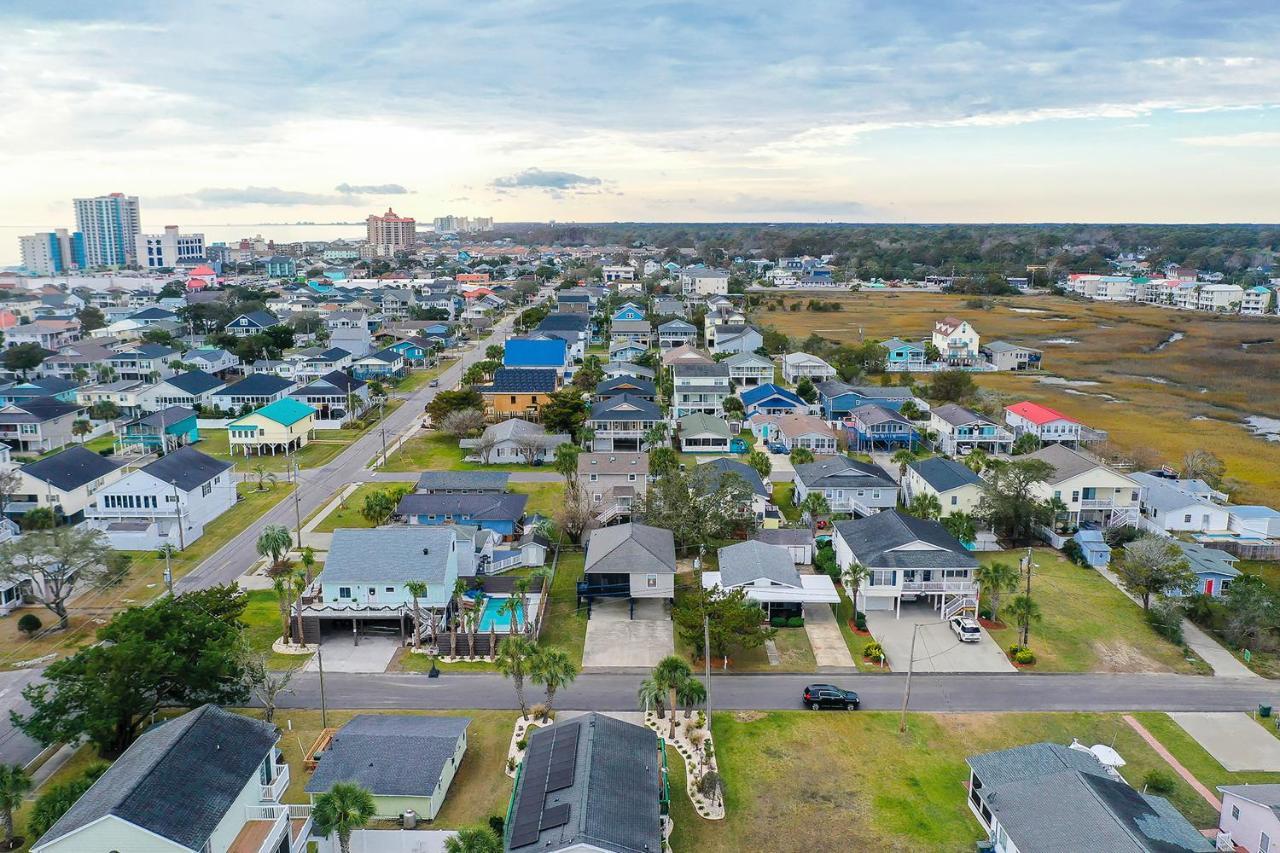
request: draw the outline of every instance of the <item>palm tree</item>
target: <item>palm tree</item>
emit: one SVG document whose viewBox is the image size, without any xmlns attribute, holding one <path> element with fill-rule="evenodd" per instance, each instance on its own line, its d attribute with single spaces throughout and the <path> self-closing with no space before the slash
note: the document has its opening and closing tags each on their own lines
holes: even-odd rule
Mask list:
<svg viewBox="0 0 1280 853">
<path fill-rule="evenodd" d="M 694 677 L 690 677 L 681 682 L 677 689 L 677 697 L 680 703 L 684 707 L 683 715 L 686 720 L 690 718 L 693 707 L 706 701 L 707 693 L 705 684 Z"/>
<path fill-rule="evenodd" d="M 933 494 L 921 493 L 911 499 L 906 511 L 909 515 L 928 520 L 937 520 L 941 514 L 941 506 L 937 496 Z"/>
<path fill-rule="evenodd" d="M 1059 521 L 1062 518 L 1069 512 L 1069 508 L 1059 496 L 1054 495 L 1045 504 L 1046 510 L 1049 514 L 1051 526 L 1056 529 Z"/>
<path fill-rule="evenodd" d="M 414 622 L 413 647 L 418 649 L 421 626 L 421 615 L 419 603 L 419 599 L 428 596 L 428 585 L 424 582 L 415 580 L 406 583 L 405 587 L 412 597 L 413 616 Z"/>
<path fill-rule="evenodd" d="M 829 503 L 824 495 L 815 491 L 811 491 L 805 497 L 799 507 L 803 513 L 808 515 L 810 520 L 811 533 L 816 534 L 818 516 L 830 514 L 831 510 Z"/>
<path fill-rule="evenodd" d="M 915 460 L 916 454 L 910 449 L 903 448 L 896 451 L 891 457 L 891 461 L 898 465 L 899 475 L 899 480 L 905 477 L 906 470 L 909 463 Z"/>
<path fill-rule="evenodd" d="M 73 422 L 71 431 L 78 439 L 83 446 L 85 436 L 92 430 L 92 426 L 89 420 L 85 419 L 78 419 Z"/>
<path fill-rule="evenodd" d="M 272 586 L 278 598 L 278 604 L 282 620 L 282 643 L 289 643 L 291 639 L 290 632 L 290 612 L 291 608 L 290 595 L 290 586 L 285 576 L 276 576 L 272 581 Z"/>
<path fill-rule="evenodd" d="M 794 465 L 806 464 L 814 461 L 814 455 L 808 448 L 802 447 L 794 447 L 790 453 L 790 462 Z"/>
<path fill-rule="evenodd" d="M 454 617 L 451 624 L 450 657 L 457 657 L 457 638 L 459 623 L 462 619 L 463 609 L 462 605 L 467 581 L 458 578 L 455 582 L 452 592 L 452 596 L 454 603 Z"/>
<path fill-rule="evenodd" d="M 504 675 L 512 679 L 521 711 L 522 718 L 528 718 L 528 709 L 524 694 L 524 678 L 528 674 L 531 662 L 536 652 L 536 645 L 522 636 L 513 633 L 502 641 L 498 648 L 496 660 L 499 671 Z"/>
<path fill-rule="evenodd" d="M 0 835 L 5 843 L 3 849 L 10 849 L 14 836 L 14 825 L 13 812 L 21 806 L 24 797 L 31 789 L 33 785 L 32 780 L 20 764 L 0 764 Z"/>
<path fill-rule="evenodd" d="M 315 830 L 324 837 L 336 832 L 342 853 L 350 853 L 350 839 L 352 831 L 365 827 L 374 816 L 376 809 L 372 794 L 366 789 L 354 783 L 337 782 L 326 792 L 316 797 L 311 811 Z"/>
<path fill-rule="evenodd" d="M 272 566 L 278 565 L 291 546 L 292 542 L 292 535 L 287 527 L 277 524 L 271 524 L 264 527 L 257 541 L 257 553 L 261 556 L 271 558 Z"/>
<path fill-rule="evenodd" d="M 315 562 L 314 549 L 310 546 L 302 548 L 300 561 L 303 567 L 305 580 L 309 583 L 312 579 Z"/>
<path fill-rule="evenodd" d="M 692 677 L 692 671 L 688 662 L 682 658 L 674 655 L 670 655 L 663 658 L 654 668 L 652 677 L 655 683 L 662 689 L 666 691 L 668 698 L 668 707 L 672 710 L 669 737 L 674 738 L 676 722 L 675 717 L 675 710 L 677 706 L 677 695 L 681 684 L 686 680 Z"/>
<path fill-rule="evenodd" d="M 578 438 L 582 447 L 589 450 L 593 445 L 595 434 L 595 430 L 587 425 L 579 429 Z"/>
<path fill-rule="evenodd" d="M 577 667 L 566 652 L 559 648 L 549 647 L 537 650 L 531 662 L 529 677 L 533 683 L 544 687 L 546 695 L 544 706 L 543 722 L 546 722 L 553 709 L 554 698 L 558 689 L 572 683 L 578 673 Z"/>
<path fill-rule="evenodd" d="M 577 484 L 577 476 L 578 456 L 582 450 L 575 445 L 566 443 L 557 446 L 553 465 L 557 473 L 564 477 L 570 489 L 575 488 Z"/>
<path fill-rule="evenodd" d="M 1027 645 L 1029 641 L 1029 632 L 1031 623 L 1041 621 L 1042 617 L 1039 605 L 1027 595 L 1018 595 L 1011 599 L 1008 606 L 1008 610 L 1013 617 L 1021 632 L 1021 645 Z"/>
<path fill-rule="evenodd" d="M 273 487 L 278 481 L 278 476 L 274 473 L 268 470 L 263 463 L 258 463 L 253 467 L 252 472 L 257 480 L 257 491 L 265 491 L 268 483 Z"/>
<path fill-rule="evenodd" d="M 985 451 L 979 448 L 974 448 L 965 459 L 963 463 L 975 473 L 979 474 L 989 466 L 989 458 Z"/>
<path fill-rule="evenodd" d="M 479 625 L 481 620 L 483 599 L 480 599 L 472 609 L 464 612 L 464 626 L 468 634 L 469 658 L 475 659 L 475 648 Z"/>
<path fill-rule="evenodd" d="M 857 607 L 857 595 L 861 584 L 869 575 L 869 570 L 866 566 L 852 561 L 849 566 L 845 567 L 841 574 L 841 580 L 848 590 L 856 615 Z"/>
<path fill-rule="evenodd" d="M 655 707 L 659 720 L 665 718 L 665 691 L 652 677 L 641 682 L 637 697 L 642 705 Z"/>
<path fill-rule="evenodd" d="M 303 595 L 306 591 L 310 583 L 305 572 L 293 572 L 290 576 L 294 605 L 295 629 L 298 643 L 302 645 L 305 641 L 303 633 Z"/>
<path fill-rule="evenodd" d="M 513 636 L 519 634 L 518 617 L 521 611 L 520 599 L 513 594 L 503 600 L 497 611 L 499 616 L 504 615 L 508 616 L 510 629 L 509 634 Z"/>
<path fill-rule="evenodd" d="M 942 525 L 950 534 L 963 543 L 972 543 L 976 538 L 976 526 L 972 516 L 963 512 L 955 512 L 941 519 Z"/>
<path fill-rule="evenodd" d="M 667 437 L 667 430 L 665 422 L 659 421 L 649 428 L 645 433 L 643 438 L 644 444 L 651 448 L 665 445 Z"/>
<path fill-rule="evenodd" d="M 975 572 L 975 578 L 980 588 L 980 593 L 986 593 L 992 621 L 999 621 L 1001 597 L 1015 589 L 1019 580 L 1019 573 L 1016 568 L 1006 563 L 995 562 L 990 564 L 980 565 Z"/>
<path fill-rule="evenodd" d="M 487 825 L 461 829 L 444 841 L 444 853 L 503 853 L 503 843 L 496 832 Z"/>
</svg>

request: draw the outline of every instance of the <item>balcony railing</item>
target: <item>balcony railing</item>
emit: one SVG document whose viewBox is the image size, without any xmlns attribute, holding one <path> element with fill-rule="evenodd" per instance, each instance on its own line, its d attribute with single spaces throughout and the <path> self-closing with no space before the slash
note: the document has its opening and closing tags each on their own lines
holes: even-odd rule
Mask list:
<svg viewBox="0 0 1280 853">
<path fill-rule="evenodd" d="M 976 592 L 977 586 L 972 580 L 911 581 L 904 580 L 902 584 L 903 591 L 910 592 L 943 593 L 971 594 Z"/>
<path fill-rule="evenodd" d="M 1121 504 L 1113 499 L 1100 500 L 1096 499 L 1080 500 L 1080 508 L 1083 510 L 1103 510 L 1122 509 L 1131 508 L 1129 504 Z"/>
<path fill-rule="evenodd" d="M 290 783 L 290 770 L 288 764 L 274 764 L 278 776 L 269 784 L 260 784 L 260 799 L 265 802 L 278 802 Z"/>
<path fill-rule="evenodd" d="M 246 806 L 246 813 L 247 821 L 270 821 L 271 825 L 254 853 L 272 853 L 280 847 L 282 841 L 288 833 L 290 816 L 288 808 L 283 806 Z"/>
</svg>

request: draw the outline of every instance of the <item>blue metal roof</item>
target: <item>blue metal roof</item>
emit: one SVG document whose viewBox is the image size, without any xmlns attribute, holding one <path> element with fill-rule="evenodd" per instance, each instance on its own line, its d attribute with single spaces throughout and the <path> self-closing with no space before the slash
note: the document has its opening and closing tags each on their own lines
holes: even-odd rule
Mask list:
<svg viewBox="0 0 1280 853">
<path fill-rule="evenodd" d="M 803 407 L 807 406 L 803 399 L 794 393 L 775 384 L 769 383 L 745 390 L 741 393 L 740 398 L 744 405 L 751 406 L 772 398 L 779 398 L 794 406 Z"/>
<path fill-rule="evenodd" d="M 567 343 L 560 338 L 537 339 L 513 338 L 506 342 L 503 362 L 505 367 L 522 367 L 563 366 L 567 361 Z"/>
</svg>

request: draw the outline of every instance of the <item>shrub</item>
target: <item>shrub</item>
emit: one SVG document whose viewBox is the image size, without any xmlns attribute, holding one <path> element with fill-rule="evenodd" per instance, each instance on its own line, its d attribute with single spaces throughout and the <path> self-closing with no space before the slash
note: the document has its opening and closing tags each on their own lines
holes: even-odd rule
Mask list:
<svg viewBox="0 0 1280 853">
<path fill-rule="evenodd" d="M 775 616 L 770 619 L 770 626 L 776 628 L 786 627 L 787 623 L 787 618 L 780 616 Z"/>
<path fill-rule="evenodd" d="M 38 616 L 33 613 L 25 613 L 18 621 L 17 626 L 19 630 L 27 636 L 31 637 L 42 628 L 42 623 Z"/>
<path fill-rule="evenodd" d="M 803 627 L 804 623 L 803 617 L 798 616 L 793 616 L 786 620 L 786 627 L 796 628 Z"/>
<path fill-rule="evenodd" d="M 1184 641 L 1182 625 L 1183 612 L 1179 603 L 1171 599 L 1162 597 L 1156 600 L 1146 612 L 1145 617 L 1148 624 L 1159 634 L 1177 645 L 1182 645 Z"/>
<path fill-rule="evenodd" d="M 499 838 L 503 838 L 505 823 L 504 817 L 500 815 L 491 815 L 488 819 L 488 824 L 490 828 Z"/>
<path fill-rule="evenodd" d="M 980 609 L 978 613 L 979 618 L 984 620 L 991 621 L 992 617 L 991 610 L 985 607 Z"/>
<path fill-rule="evenodd" d="M 1018 643 L 1012 643 L 1008 648 L 1008 652 L 1011 657 L 1015 657 L 1018 653 L 1026 648 L 1026 647 Z"/>
<path fill-rule="evenodd" d="M 527 748 L 528 744 L 528 740 L 526 738 L 522 738 L 516 742 L 517 751 L 518 750 L 522 752 Z"/>
<path fill-rule="evenodd" d="M 712 799 L 718 791 L 723 791 L 723 784 L 719 775 L 716 771 L 712 770 L 704 773 L 697 783 L 697 791 L 705 798 Z"/>
<path fill-rule="evenodd" d="M 508 758 L 507 763 L 507 769 L 510 771 L 514 771 L 517 765 L 516 759 L 513 756 Z"/>
<path fill-rule="evenodd" d="M 867 630 L 866 626 L 867 622 L 865 613 L 859 611 L 855 613 L 854 621 L 857 629 L 863 631 Z"/>
<path fill-rule="evenodd" d="M 1073 563 L 1080 566 L 1087 566 L 1085 557 L 1079 543 L 1072 539 L 1068 539 L 1062 548 L 1063 555 Z"/>
<path fill-rule="evenodd" d="M 536 703 L 531 706 L 529 711 L 531 719 L 541 719 L 548 715 L 550 710 L 545 703 Z"/>
<path fill-rule="evenodd" d="M 869 659 L 880 659 L 883 655 L 883 650 L 882 645 L 878 642 L 873 641 L 866 644 L 863 649 L 863 657 Z"/>
<path fill-rule="evenodd" d="M 1015 655 L 1015 662 L 1022 665 L 1030 665 L 1036 663 L 1036 656 L 1029 648 L 1023 647 Z"/>
<path fill-rule="evenodd" d="M 1176 787 L 1176 781 L 1172 774 L 1158 767 L 1147 772 L 1143 778 L 1143 785 L 1145 790 L 1158 795 L 1168 795 L 1173 793 Z"/>
</svg>

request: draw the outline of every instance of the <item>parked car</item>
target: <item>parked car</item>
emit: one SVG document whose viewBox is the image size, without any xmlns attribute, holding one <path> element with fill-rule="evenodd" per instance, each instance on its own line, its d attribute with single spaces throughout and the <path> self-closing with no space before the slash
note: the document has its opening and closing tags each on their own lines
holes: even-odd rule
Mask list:
<svg viewBox="0 0 1280 853">
<path fill-rule="evenodd" d="M 812 710 L 828 709 L 857 710 L 860 706 L 860 702 L 857 692 L 847 691 L 830 684 L 813 684 L 806 687 L 803 694 L 803 703 Z"/>
<path fill-rule="evenodd" d="M 950 619 L 950 625 L 952 630 L 961 642 L 979 642 L 981 638 L 981 630 L 979 625 L 973 618 L 957 616 Z"/>
<path fill-rule="evenodd" d="M 437 388 L 439 385 L 439 379 L 431 379 L 428 387 L 433 388 Z"/>
<path fill-rule="evenodd" d="M 783 444 L 774 442 L 776 443 L 768 443 L 766 446 L 770 452 L 776 454 L 787 455 L 788 451 Z"/>
</svg>

